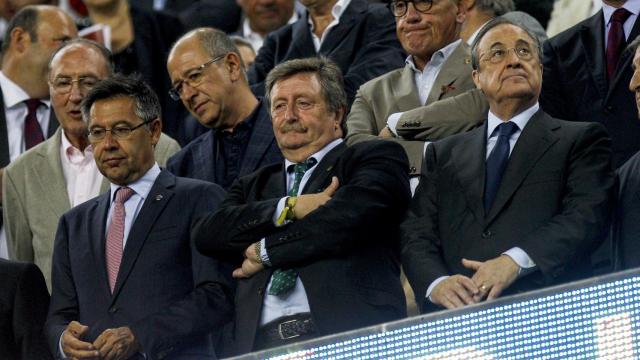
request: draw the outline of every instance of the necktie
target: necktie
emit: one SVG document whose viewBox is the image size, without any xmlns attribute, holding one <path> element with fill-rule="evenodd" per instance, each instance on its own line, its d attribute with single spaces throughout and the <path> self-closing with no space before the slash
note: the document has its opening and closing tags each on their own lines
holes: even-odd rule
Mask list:
<svg viewBox="0 0 640 360">
<path fill-rule="evenodd" d="M 272 275 L 272 282 L 268 292 L 271 295 L 276 295 L 281 296 L 290 292 L 295 286 L 297 275 L 296 269 L 289 269 L 285 270 L 281 269 L 276 269 Z M 294 165 L 294 181 L 292 186 L 288 193 L 289 196 L 297 196 L 301 180 L 308 169 L 314 166 L 317 161 L 313 157 L 304 162 Z"/>
<path fill-rule="evenodd" d="M 124 203 L 134 194 L 133 190 L 127 187 L 121 187 L 116 192 L 111 221 L 107 232 L 106 247 L 106 258 L 108 277 L 111 292 L 113 292 L 115 285 L 123 253 L 123 245 L 125 222 L 125 212 Z"/>
<path fill-rule="evenodd" d="M 44 105 L 40 100 L 36 99 L 29 99 L 24 101 L 26 105 L 28 110 L 27 114 L 25 118 L 24 129 L 25 146 L 26 150 L 27 150 L 43 141 L 44 139 L 43 133 L 39 123 L 37 119 L 37 110 L 40 105 Z"/>
<path fill-rule="evenodd" d="M 610 27 L 608 35 L 606 54 L 606 59 L 608 78 L 610 82 L 612 82 L 620 55 L 624 47 L 625 42 L 625 38 L 623 26 L 624 23 L 631 14 L 629 11 L 623 8 L 617 8 L 612 15 L 610 22 Z"/>
<path fill-rule="evenodd" d="M 507 122 L 499 125 L 498 128 L 499 133 L 497 141 L 491 153 L 487 159 L 486 164 L 484 202 L 485 212 L 488 213 L 492 205 L 503 175 L 505 169 L 508 162 L 510 147 L 509 140 L 512 134 L 518 130 L 518 126 L 512 122 Z"/>
</svg>

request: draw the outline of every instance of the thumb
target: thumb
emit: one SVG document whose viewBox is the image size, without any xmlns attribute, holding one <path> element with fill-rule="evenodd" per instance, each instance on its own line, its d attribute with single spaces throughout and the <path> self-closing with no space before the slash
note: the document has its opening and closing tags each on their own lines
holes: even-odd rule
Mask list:
<svg viewBox="0 0 640 360">
<path fill-rule="evenodd" d="M 462 265 L 467 268 L 475 271 L 478 270 L 483 263 L 478 261 L 468 260 L 463 258 L 462 261 Z"/>
<path fill-rule="evenodd" d="M 339 181 L 337 177 L 335 175 L 332 179 L 331 184 L 323 191 L 327 196 L 331 197 L 339 187 Z"/>
</svg>

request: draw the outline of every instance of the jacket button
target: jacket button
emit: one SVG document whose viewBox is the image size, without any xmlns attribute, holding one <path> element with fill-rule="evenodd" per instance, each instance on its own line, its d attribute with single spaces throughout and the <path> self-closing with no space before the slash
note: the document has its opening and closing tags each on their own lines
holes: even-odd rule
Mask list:
<svg viewBox="0 0 640 360">
<path fill-rule="evenodd" d="M 613 111 L 614 107 L 611 105 L 610 105 L 606 106 L 607 113 L 608 112 L 609 112 Z"/>
<path fill-rule="evenodd" d="M 485 231 L 481 234 L 481 237 L 484 239 L 490 238 L 493 235 L 491 231 L 489 230 L 487 230 Z"/>
<path fill-rule="evenodd" d="M 115 307 L 111 307 L 109 310 L 109 313 L 116 313 L 118 310 L 118 308 L 114 306 Z"/>
<path fill-rule="evenodd" d="M 415 166 L 411 166 L 410 169 L 410 171 L 411 173 L 415 173 L 417 170 Z"/>
</svg>

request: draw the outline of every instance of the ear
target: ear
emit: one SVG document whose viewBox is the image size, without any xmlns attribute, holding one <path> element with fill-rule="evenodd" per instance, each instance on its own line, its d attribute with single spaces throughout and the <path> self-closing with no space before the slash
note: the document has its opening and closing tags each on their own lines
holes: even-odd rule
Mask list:
<svg viewBox="0 0 640 360">
<path fill-rule="evenodd" d="M 160 118 L 156 118 L 155 120 L 150 123 L 150 127 L 152 138 L 152 145 L 155 147 L 157 144 L 161 135 L 162 129 L 162 122 Z"/>
<path fill-rule="evenodd" d="M 343 130 L 342 129 L 342 123 L 344 120 L 345 110 L 346 109 L 342 108 L 335 112 L 334 125 L 334 130 L 339 131 Z"/>
<path fill-rule="evenodd" d="M 239 54 L 233 53 L 235 52 L 231 52 L 227 54 L 225 61 L 225 65 L 229 72 L 230 81 L 235 82 L 241 79 L 244 71 L 242 67 L 242 63 Z"/>
<path fill-rule="evenodd" d="M 466 19 L 469 8 L 466 7 L 466 2 L 468 2 L 464 0 L 460 0 L 458 3 L 457 7 L 456 18 L 456 23 L 461 24 L 463 24 Z"/>
<path fill-rule="evenodd" d="M 476 69 L 475 68 L 472 72 L 472 78 L 476 87 L 481 90 L 482 90 L 479 79 L 479 71 Z"/>
<path fill-rule="evenodd" d="M 11 43 L 9 48 L 13 49 L 19 53 L 23 53 L 28 47 L 31 43 L 31 38 L 28 32 L 22 28 L 16 27 L 11 31 L 10 38 Z"/>
<path fill-rule="evenodd" d="M 459 5 L 457 5 L 463 9 L 464 9 L 465 13 L 470 11 L 475 5 L 475 0 L 459 0 Z"/>
</svg>

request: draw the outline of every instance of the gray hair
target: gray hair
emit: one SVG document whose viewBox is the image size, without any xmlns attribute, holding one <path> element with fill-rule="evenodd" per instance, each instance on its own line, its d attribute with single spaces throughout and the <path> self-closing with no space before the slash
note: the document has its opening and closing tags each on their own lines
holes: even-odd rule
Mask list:
<svg viewBox="0 0 640 360">
<path fill-rule="evenodd" d="M 515 6 L 513 0 L 476 0 L 475 5 L 481 12 L 490 13 L 495 17 L 500 16 L 508 12 L 515 10 Z"/>
<path fill-rule="evenodd" d="M 498 26 L 503 25 L 511 25 L 521 29 L 532 39 L 537 50 L 538 60 L 541 62 L 543 52 L 541 44 L 537 36 L 534 35 L 528 28 L 524 27 L 502 17 L 498 17 L 493 19 L 484 26 L 480 31 L 474 41 L 471 47 L 471 54 L 472 68 L 477 71 L 479 67 L 479 57 L 478 48 L 480 43 L 482 39 L 489 31 Z"/>
<path fill-rule="evenodd" d="M 238 55 L 242 68 L 244 69 L 245 65 L 233 40 L 225 33 L 217 29 L 209 27 L 202 27 L 191 30 L 177 40 L 172 47 L 171 52 L 173 52 L 175 47 L 185 38 L 195 35 L 201 45 L 205 51 L 212 59 L 232 52 Z"/>
<path fill-rule="evenodd" d="M 160 103 L 157 96 L 150 86 L 143 81 L 139 76 L 126 76 L 119 74 L 114 74 L 106 79 L 97 83 L 95 87 L 91 90 L 83 100 L 81 104 L 81 109 L 83 120 L 88 124 L 90 119 L 90 111 L 92 106 L 96 101 L 119 98 L 130 98 L 134 100 L 134 114 L 144 122 L 150 121 L 160 117 L 161 111 Z"/>
<path fill-rule="evenodd" d="M 48 67 L 48 72 L 50 72 L 53 59 L 62 51 L 74 45 L 81 45 L 87 47 L 91 47 L 95 49 L 104 59 L 107 66 L 107 72 L 110 77 L 114 72 L 114 65 L 112 59 L 112 55 L 111 51 L 101 44 L 91 40 L 83 38 L 76 38 L 71 40 L 70 40 L 65 43 L 53 53 L 49 60 Z"/>
<path fill-rule="evenodd" d="M 265 98 L 270 107 L 271 97 L 271 93 L 276 83 L 280 81 L 301 73 L 312 73 L 316 75 L 320 85 L 328 110 L 332 112 L 337 112 L 341 110 L 345 110 L 347 105 L 342 74 L 341 69 L 332 61 L 325 57 L 322 56 L 310 58 L 289 60 L 278 65 L 270 71 L 266 78 L 265 91 Z"/>
</svg>

